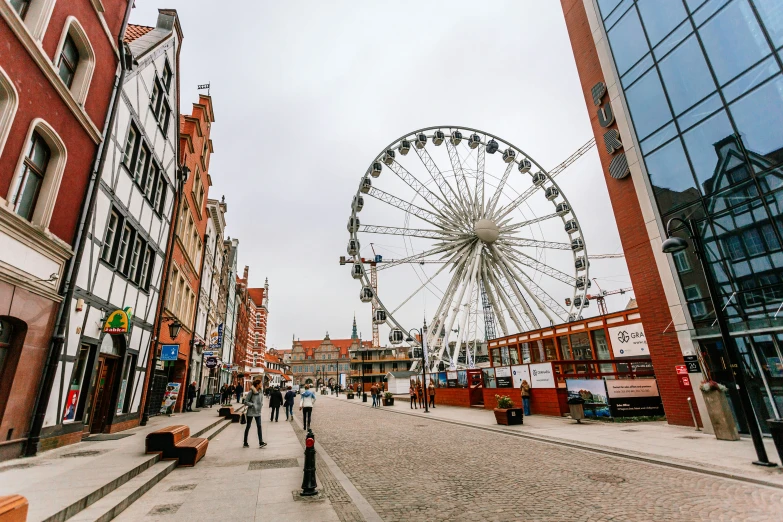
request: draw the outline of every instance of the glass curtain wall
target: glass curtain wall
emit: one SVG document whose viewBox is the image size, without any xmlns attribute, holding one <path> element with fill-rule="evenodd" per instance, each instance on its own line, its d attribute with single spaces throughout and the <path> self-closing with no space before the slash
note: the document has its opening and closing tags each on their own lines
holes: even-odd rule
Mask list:
<svg viewBox="0 0 783 522">
<path fill-rule="evenodd" d="M 718 285 L 721 302 L 733 332 L 768 331 L 770 335 L 737 338 L 747 376 L 752 381 L 758 417 L 770 418 L 782 410 L 783 390 L 775 330 L 783 331 L 783 107 L 783 0 L 597 0 L 616 66 L 660 214 L 665 224 L 672 216 L 696 220 L 711 271 Z M 716 336 L 718 331 L 704 276 L 691 248 L 674 259 L 698 337 Z"/>
</svg>

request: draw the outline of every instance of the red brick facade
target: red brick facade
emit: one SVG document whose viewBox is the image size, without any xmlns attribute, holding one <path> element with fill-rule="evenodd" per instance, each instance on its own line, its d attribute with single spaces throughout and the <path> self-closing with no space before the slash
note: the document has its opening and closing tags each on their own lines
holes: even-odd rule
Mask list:
<svg viewBox="0 0 783 522">
<path fill-rule="evenodd" d="M 672 318 L 657 267 L 632 178 L 618 180 L 609 176 L 609 164 L 612 158 L 603 147 L 603 136 L 606 131 L 598 122 L 598 108 L 594 104 L 590 89 L 599 82 L 605 81 L 582 0 L 561 0 L 563 10 L 583 93 L 598 147 L 606 183 L 639 309 L 643 318 L 647 340 L 668 423 L 680 425 L 693 425 L 687 399 L 693 396 L 692 390 L 680 389 L 674 366 L 683 363 L 682 352 L 677 338 L 670 326 Z"/>
</svg>

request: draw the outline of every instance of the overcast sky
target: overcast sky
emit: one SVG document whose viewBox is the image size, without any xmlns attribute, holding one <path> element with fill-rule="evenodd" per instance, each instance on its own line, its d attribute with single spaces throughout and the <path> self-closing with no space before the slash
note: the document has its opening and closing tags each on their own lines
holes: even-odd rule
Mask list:
<svg viewBox="0 0 783 522">
<path fill-rule="evenodd" d="M 486 130 L 524 149 L 549 170 L 591 138 L 591 130 L 559 1 L 554 0 L 472 1 L 369 1 L 167 0 L 137 0 L 131 23 L 155 26 L 158 8 L 176 8 L 185 34 L 181 55 L 181 110 L 186 114 L 197 97 L 196 85 L 210 82 L 215 112 L 210 198 L 227 197 L 227 235 L 239 238 L 239 268 L 250 265 L 250 286 L 262 286 L 268 276 L 270 307 L 267 347 L 290 348 L 292 335 L 302 339 L 321 339 L 327 330 L 333 338 L 349 337 L 354 312 L 364 339 L 370 336 L 370 308 L 358 300 L 359 286 L 338 263 L 349 238 L 345 226 L 358 182 L 375 156 L 391 141 L 418 128 L 439 125 L 461 125 Z M 622 252 L 595 148 L 556 179 L 579 216 L 591 254 Z M 593 261 L 591 277 L 598 277 L 603 289 L 629 287 L 630 282 L 624 260 Z M 610 311 L 625 307 L 627 295 L 607 299 Z M 395 280 L 413 291 L 420 282 Z M 427 310 L 437 305 L 432 297 Z M 383 277 L 378 292 L 383 297 Z"/>
</svg>

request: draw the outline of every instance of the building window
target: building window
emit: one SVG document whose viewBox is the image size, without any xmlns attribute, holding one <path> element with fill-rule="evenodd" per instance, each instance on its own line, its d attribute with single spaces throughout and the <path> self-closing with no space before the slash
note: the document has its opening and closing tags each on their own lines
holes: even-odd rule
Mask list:
<svg viewBox="0 0 783 522">
<path fill-rule="evenodd" d="M 28 220 L 32 219 L 51 155 L 50 149 L 38 132 L 34 131 L 31 137 L 27 151 L 23 161 L 22 170 L 11 198 L 11 202 L 16 213 Z"/>
<path fill-rule="evenodd" d="M 159 168 L 152 161 L 150 167 L 151 168 L 147 169 L 147 174 L 144 183 L 144 190 L 145 196 L 149 202 L 154 202 L 155 194 L 155 182 L 159 175 Z"/>
<path fill-rule="evenodd" d="M 158 116 L 158 122 L 164 134 L 167 134 L 170 118 L 171 113 L 171 109 L 168 102 L 165 100 Z"/>
<path fill-rule="evenodd" d="M 116 250 L 116 242 L 118 238 L 117 232 L 121 221 L 119 214 L 113 209 L 109 218 L 104 240 L 101 257 L 105 261 L 109 263 L 113 262 L 113 256 Z"/>
<path fill-rule="evenodd" d="M 166 92 L 170 92 L 171 85 L 173 76 L 171 68 L 167 60 L 164 65 L 164 68 L 162 76 L 162 82 L 166 91 Z"/>
<path fill-rule="evenodd" d="M 63 25 L 64 29 L 56 55 L 58 74 L 77 102 L 83 105 L 86 99 L 95 65 L 95 55 L 86 33 L 77 18 L 69 16 Z"/>
<path fill-rule="evenodd" d="M 130 259 L 130 264 L 128 272 L 128 276 L 129 280 L 138 283 L 139 269 L 139 265 L 142 254 L 143 246 L 143 240 L 136 234 Z"/>
<path fill-rule="evenodd" d="M 134 165 L 133 174 L 134 181 L 137 185 L 141 186 L 147 168 L 149 156 L 149 152 L 146 146 L 142 145 L 140 149 Z"/>
<path fill-rule="evenodd" d="M 691 314 L 694 319 L 698 319 L 704 317 L 706 314 L 706 306 L 703 301 L 699 301 L 702 297 L 698 286 L 693 285 L 684 288 L 685 297 Z"/>
<path fill-rule="evenodd" d="M 117 269 L 125 275 L 127 275 L 128 261 L 128 255 L 133 233 L 133 229 L 126 222 L 121 236 L 119 246 L 117 264 Z"/>
<path fill-rule="evenodd" d="M 58 65 L 59 75 L 68 88 L 72 87 L 78 65 L 80 58 L 79 52 L 73 39 L 69 33 L 66 37 L 60 56 Z"/>
<path fill-rule="evenodd" d="M 754 256 L 765 252 L 765 247 L 758 229 L 754 228 L 749 228 L 742 232 L 743 241 L 747 251 L 750 256 Z"/>
<path fill-rule="evenodd" d="M 680 251 L 673 254 L 673 258 L 678 272 L 683 273 L 692 270 L 689 260 L 685 251 Z"/>
<path fill-rule="evenodd" d="M 83 344 L 80 347 L 69 384 L 65 407 L 63 414 L 63 422 L 68 423 L 82 419 L 86 395 L 81 392 L 86 391 L 89 384 L 91 372 L 86 371 L 88 367 L 92 367 L 90 356 L 92 351 L 89 345 Z"/>
<path fill-rule="evenodd" d="M 0 69 L 0 154 L 2 153 L 6 140 L 10 131 L 12 122 L 14 118 L 18 105 L 18 96 L 14 84 L 10 80 L 1 67 Z"/>
<path fill-rule="evenodd" d="M 28 11 L 30 4 L 30 0 L 10 0 L 11 5 L 18 14 L 22 20 L 24 20 Z"/>
<path fill-rule="evenodd" d="M 729 256 L 732 261 L 737 261 L 741 260 L 745 258 L 745 254 L 742 248 L 741 242 L 739 237 L 735 235 L 731 236 L 728 236 L 724 241 L 727 251 Z"/>
<path fill-rule="evenodd" d="M 123 158 L 122 162 L 129 170 L 133 171 L 133 166 L 132 162 L 135 150 L 138 140 L 138 132 L 134 124 L 130 124 L 128 133 L 124 150 Z"/>
</svg>

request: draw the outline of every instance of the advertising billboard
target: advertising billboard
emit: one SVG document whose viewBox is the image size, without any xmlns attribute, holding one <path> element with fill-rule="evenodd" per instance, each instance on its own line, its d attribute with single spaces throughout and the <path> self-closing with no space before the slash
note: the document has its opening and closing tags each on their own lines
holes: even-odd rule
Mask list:
<svg viewBox="0 0 783 522">
<path fill-rule="evenodd" d="M 516 365 L 511 367 L 512 379 L 513 387 L 520 388 L 523 380 L 530 384 L 531 381 L 530 372 L 528 365 Z"/>
<path fill-rule="evenodd" d="M 529 364 L 531 379 L 530 383 L 532 388 L 555 388 L 555 380 L 553 368 L 551 363 Z"/>
<path fill-rule="evenodd" d="M 656 381 L 655 379 L 622 379 L 620 380 L 606 380 L 606 386 L 610 409 L 613 417 L 654 416 L 660 416 L 664 414 L 663 408 Z"/>
<path fill-rule="evenodd" d="M 595 418 L 600 417 L 607 418 L 611 416 L 608 397 L 605 384 L 603 379 L 566 379 L 566 387 L 568 395 L 568 399 L 576 398 L 580 398 L 584 400 L 584 412 L 586 417 L 591 417 Z"/>
<path fill-rule="evenodd" d="M 627 325 L 610 328 L 607 331 L 611 344 L 614 358 L 649 356 L 649 351 L 643 327 L 641 323 L 636 323 Z"/>
<path fill-rule="evenodd" d="M 512 383 L 512 379 L 511 368 L 507 366 L 502 367 L 496 367 L 495 370 L 496 383 L 498 388 L 511 388 L 513 384 Z"/>
</svg>

